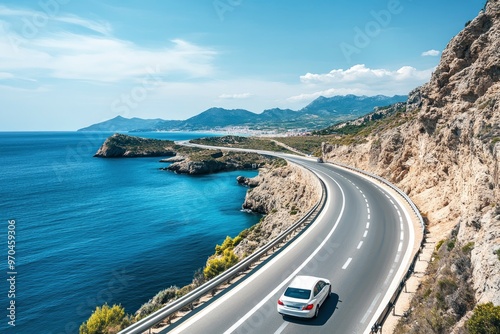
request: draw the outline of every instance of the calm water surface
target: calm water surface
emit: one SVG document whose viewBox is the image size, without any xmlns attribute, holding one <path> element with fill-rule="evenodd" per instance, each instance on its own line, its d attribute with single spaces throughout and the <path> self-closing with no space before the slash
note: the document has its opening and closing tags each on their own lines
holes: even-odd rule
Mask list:
<svg viewBox="0 0 500 334">
<path fill-rule="evenodd" d="M 0 133 L 0 244 L 4 254 L 1 264 L 0 305 L 0 333 L 30 334 L 35 333 L 77 333 L 79 325 L 88 318 L 97 305 L 118 303 L 123 305 L 128 313 L 134 312 L 157 292 L 172 285 L 182 286 L 190 282 L 195 271 L 203 265 L 217 243 L 221 243 L 227 234 L 233 237 L 242 230 L 256 223 L 260 217 L 240 211 L 246 189 L 236 184 L 237 175 L 254 176 L 257 171 L 237 171 L 197 177 L 178 175 L 158 169 L 167 165 L 155 158 L 117 159 L 101 159 L 91 157 L 110 133 L 51 132 L 27 132 L 23 133 Z M 8 298 L 7 232 L 9 220 L 15 220 L 16 243 L 15 256 L 15 298 Z M 194 133 L 140 133 L 139 136 L 174 140 L 198 138 L 207 135 Z M 8 326 L 8 308 L 10 300 L 16 300 L 16 327 Z"/>
</svg>

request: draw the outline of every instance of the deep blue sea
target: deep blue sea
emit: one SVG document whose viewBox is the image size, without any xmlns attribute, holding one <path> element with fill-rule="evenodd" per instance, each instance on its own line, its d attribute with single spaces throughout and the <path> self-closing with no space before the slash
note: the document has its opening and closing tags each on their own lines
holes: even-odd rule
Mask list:
<svg viewBox="0 0 500 334">
<path fill-rule="evenodd" d="M 167 165 L 158 158 L 128 158 L 112 159 L 92 158 L 109 133 L 59 132 L 0 132 L 0 254 L 0 333 L 33 334 L 78 333 L 79 325 L 88 318 L 96 306 L 104 304 L 122 304 L 128 313 L 133 313 L 159 291 L 172 285 L 183 286 L 191 282 L 194 272 L 203 266 L 217 243 L 221 243 L 227 235 L 234 237 L 242 230 L 256 223 L 260 217 L 240 211 L 246 189 L 236 184 L 237 175 L 254 176 L 257 171 L 236 171 L 196 177 L 176 174 L 158 169 Z M 206 136 L 198 133 L 137 133 L 138 136 L 174 140 L 183 140 Z M 15 243 L 13 268 L 8 268 L 8 228 L 15 231 Z M 15 328 L 9 325 L 9 304 L 15 301 Z M 15 276 L 14 280 L 8 282 L 9 276 Z"/>
</svg>

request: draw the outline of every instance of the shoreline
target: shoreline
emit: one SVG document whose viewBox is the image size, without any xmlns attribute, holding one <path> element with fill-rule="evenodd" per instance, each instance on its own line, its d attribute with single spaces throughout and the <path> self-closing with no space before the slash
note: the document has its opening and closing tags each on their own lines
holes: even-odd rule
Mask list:
<svg viewBox="0 0 500 334">
<path fill-rule="evenodd" d="M 263 213 L 257 210 L 248 208 L 242 210 L 248 210 L 254 213 L 259 213 L 264 214 L 261 221 L 249 228 L 242 231 L 234 240 L 243 235 L 245 235 L 240 242 L 231 249 L 238 257 L 240 261 L 271 240 L 278 234 L 294 222 L 299 220 L 320 198 L 321 187 L 319 182 L 311 172 L 293 164 L 272 168 L 265 168 L 259 169 L 258 175 L 251 179 L 259 179 L 259 184 L 253 187 L 249 187 L 242 206 L 242 209 L 249 199 L 249 193 L 255 194 L 259 192 L 259 186 L 264 184 L 264 188 L 263 192 L 269 192 L 269 184 L 279 181 L 290 183 L 287 178 L 283 179 L 282 174 L 276 175 L 271 175 L 279 171 L 282 173 L 292 173 L 300 178 L 301 182 L 291 182 L 295 187 L 306 187 L 318 196 L 310 201 L 312 204 L 305 207 L 297 214 L 291 214 L 289 210 L 269 210 Z M 162 307 L 167 304 L 192 290 L 203 283 L 199 272 L 195 274 L 191 283 L 175 290 L 176 297 L 159 305 L 152 305 L 146 306 L 146 304 L 154 304 L 154 300 L 170 287 L 160 291 L 140 308 L 132 315 L 134 316 L 141 315 L 141 308 L 153 308 Z M 275 187 L 285 193 L 288 188 L 279 182 Z M 210 260 L 218 256 L 217 251 L 207 258 L 207 264 L 210 264 Z M 280 199 L 284 198 L 283 194 L 273 195 L 273 197 Z M 264 202 L 268 202 L 269 197 L 263 197 Z M 314 178 L 313 182 L 303 174 L 308 174 L 309 178 Z M 165 319 L 168 323 L 175 319 Z M 299 201 L 295 204 L 300 207 Z M 215 250 L 221 245 L 216 245 Z M 257 238 L 261 243 L 256 242 Z M 142 314 L 141 318 L 147 315 Z M 275 225 L 279 225 L 277 229 Z M 259 226 L 258 230 L 255 226 Z"/>
</svg>

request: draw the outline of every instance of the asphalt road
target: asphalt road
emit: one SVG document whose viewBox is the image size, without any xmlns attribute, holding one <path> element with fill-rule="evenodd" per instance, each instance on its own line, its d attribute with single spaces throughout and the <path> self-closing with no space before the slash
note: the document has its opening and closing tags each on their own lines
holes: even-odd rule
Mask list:
<svg viewBox="0 0 500 334">
<path fill-rule="evenodd" d="M 402 277 L 410 258 L 414 239 L 409 216 L 402 205 L 387 192 L 357 174 L 326 163 L 317 163 L 311 159 L 287 156 L 289 160 L 303 165 L 314 171 L 326 184 L 328 198 L 324 209 L 315 221 L 285 248 L 276 253 L 244 279 L 161 333 L 220 334 L 268 333 L 272 334 L 287 333 L 367 333 Z M 317 319 L 300 319 L 283 317 L 276 312 L 277 300 L 290 280 L 297 274 L 313 275 L 328 278 L 332 283 L 332 294 L 322 307 Z"/>
</svg>

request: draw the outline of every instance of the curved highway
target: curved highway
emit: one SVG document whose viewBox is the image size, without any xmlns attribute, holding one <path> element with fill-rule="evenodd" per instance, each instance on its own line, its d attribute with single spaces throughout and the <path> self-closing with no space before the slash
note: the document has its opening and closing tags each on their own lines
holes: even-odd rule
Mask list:
<svg viewBox="0 0 500 334">
<path fill-rule="evenodd" d="M 318 163 L 310 159 L 287 155 L 280 155 L 288 160 L 307 167 L 318 175 L 325 183 L 327 191 L 327 201 L 321 213 L 311 225 L 296 237 L 292 243 L 272 256 L 243 279 L 227 290 L 166 329 L 161 333 L 234 333 L 238 334 L 253 333 L 343 333 L 368 333 L 371 327 L 387 302 L 388 294 L 392 295 L 403 274 L 410 259 L 414 236 L 409 215 L 401 204 L 389 194 L 360 175 L 326 163 Z M 297 274 L 313 275 L 328 278 L 332 283 L 332 294 L 322 307 L 318 318 L 305 320 L 283 317 L 276 312 L 277 300 L 290 280 Z"/>
</svg>

